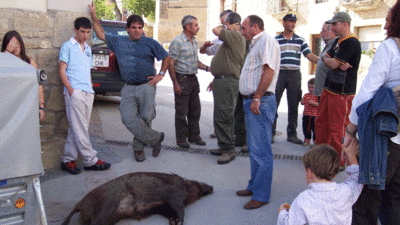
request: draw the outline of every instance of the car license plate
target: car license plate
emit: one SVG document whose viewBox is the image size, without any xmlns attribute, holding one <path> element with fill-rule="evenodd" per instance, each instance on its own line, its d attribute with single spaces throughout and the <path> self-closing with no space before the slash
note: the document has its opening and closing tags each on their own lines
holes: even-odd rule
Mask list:
<svg viewBox="0 0 400 225">
<path fill-rule="evenodd" d="M 101 54 L 93 54 L 93 66 L 96 67 L 109 67 L 109 55 Z"/>
</svg>

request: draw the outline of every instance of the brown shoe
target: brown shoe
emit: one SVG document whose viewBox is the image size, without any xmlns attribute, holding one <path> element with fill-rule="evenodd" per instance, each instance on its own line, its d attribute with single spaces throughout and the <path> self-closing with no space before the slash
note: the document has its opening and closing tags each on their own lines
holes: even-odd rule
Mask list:
<svg viewBox="0 0 400 225">
<path fill-rule="evenodd" d="M 189 143 L 188 143 L 185 141 L 177 141 L 177 145 L 183 148 L 189 148 L 190 147 Z"/>
<path fill-rule="evenodd" d="M 248 150 L 247 146 L 243 146 L 245 147 L 241 148 L 241 152 L 244 153 L 249 153 L 249 148 Z"/>
<path fill-rule="evenodd" d="M 196 140 L 190 140 L 188 141 L 192 144 L 194 144 L 202 146 L 206 145 L 206 141 L 205 143 L 200 137 Z"/>
<path fill-rule="evenodd" d="M 210 152 L 211 154 L 217 156 L 221 156 L 222 154 L 222 152 L 220 148 L 216 149 L 212 149 Z"/>
<path fill-rule="evenodd" d="M 141 162 L 145 160 L 145 154 L 143 150 L 138 150 L 134 151 L 135 160 L 138 162 Z"/>
<path fill-rule="evenodd" d="M 235 193 L 239 196 L 246 196 L 244 197 L 248 196 L 252 196 L 253 194 L 254 193 L 246 189 L 242 190 L 240 190 Z"/>
<path fill-rule="evenodd" d="M 159 154 L 161 150 L 161 144 L 164 139 L 165 135 L 162 131 L 159 139 L 155 145 L 153 145 L 153 151 L 152 153 L 153 157 L 157 157 Z"/>
<path fill-rule="evenodd" d="M 210 138 L 216 138 L 217 137 L 215 132 L 212 134 L 210 134 Z"/>
<path fill-rule="evenodd" d="M 268 204 L 270 202 L 263 202 L 254 200 L 250 200 L 247 204 L 244 205 L 244 209 L 248 209 L 248 210 L 252 209 L 256 209 Z"/>
<path fill-rule="evenodd" d="M 219 163 L 217 164 L 226 164 L 234 160 L 236 156 L 235 157 L 235 153 L 226 153 L 224 151 L 220 157 L 217 162 Z"/>
</svg>

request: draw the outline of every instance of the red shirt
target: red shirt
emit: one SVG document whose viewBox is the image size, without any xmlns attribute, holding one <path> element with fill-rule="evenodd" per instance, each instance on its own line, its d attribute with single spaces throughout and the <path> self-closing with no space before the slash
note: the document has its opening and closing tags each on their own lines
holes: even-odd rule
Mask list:
<svg viewBox="0 0 400 225">
<path fill-rule="evenodd" d="M 306 93 L 303 98 L 305 103 L 304 106 L 304 110 L 303 115 L 314 116 L 316 116 L 317 115 L 318 107 L 315 106 L 308 103 L 309 100 L 311 100 L 318 103 L 318 98 L 317 96 L 312 94 L 313 93 Z"/>
</svg>

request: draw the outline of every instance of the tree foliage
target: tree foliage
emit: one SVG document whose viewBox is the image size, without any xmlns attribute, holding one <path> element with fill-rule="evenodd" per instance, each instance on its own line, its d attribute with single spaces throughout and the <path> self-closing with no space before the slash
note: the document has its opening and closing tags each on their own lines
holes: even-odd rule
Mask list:
<svg viewBox="0 0 400 225">
<path fill-rule="evenodd" d="M 138 15 L 143 15 L 148 19 L 152 21 L 156 20 L 155 19 L 155 12 L 156 4 L 155 0 L 123 0 L 124 8 L 125 8 L 129 11 Z"/>
<path fill-rule="evenodd" d="M 96 7 L 96 14 L 97 18 L 102 19 L 111 20 L 115 20 L 115 16 L 114 12 L 115 4 L 113 3 L 109 5 L 107 4 L 107 0 L 95 0 L 93 1 Z"/>
</svg>

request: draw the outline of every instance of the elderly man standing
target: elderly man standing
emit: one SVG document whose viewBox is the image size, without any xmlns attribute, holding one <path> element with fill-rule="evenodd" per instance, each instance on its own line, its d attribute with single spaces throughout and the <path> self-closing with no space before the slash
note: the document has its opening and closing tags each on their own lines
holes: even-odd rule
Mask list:
<svg viewBox="0 0 400 225">
<path fill-rule="evenodd" d="M 351 17 L 345 12 L 339 12 L 330 20 L 326 22 L 331 24 L 331 29 L 339 38 L 334 41 L 332 47 L 322 57 L 323 62 L 330 68 L 326 78 L 324 88 L 322 92 L 318 111 L 315 122 L 317 140 L 317 144 L 328 144 L 335 148 L 340 157 L 340 162 L 341 170 L 344 170 L 344 157 L 342 154 L 342 142 L 346 127 L 349 123 L 349 116 L 352 103 L 356 90 L 357 78 L 357 73 L 361 56 L 361 45 L 357 38 L 351 33 L 350 28 Z"/>
<path fill-rule="evenodd" d="M 321 94 L 323 89 L 327 73 L 331 69 L 322 61 L 322 57 L 318 59 L 318 61 L 316 69 L 315 80 L 315 84 L 313 92 L 314 96 L 315 94 L 320 99 Z M 332 30 L 331 28 L 331 24 L 329 24 L 325 22 L 320 33 L 322 39 L 325 43 L 325 46 L 320 56 L 323 56 L 332 46 L 332 45 L 335 40 L 336 36 Z"/>
<path fill-rule="evenodd" d="M 281 51 L 277 40 L 267 34 L 264 30 L 264 24 L 262 19 L 255 15 L 250 15 L 243 21 L 242 28 L 242 35 L 244 35 L 247 41 L 251 41 L 249 52 L 247 56 L 240 76 L 239 87 L 240 93 L 244 95 L 244 100 L 243 107 L 245 112 L 248 148 L 250 152 L 251 174 L 251 178 L 246 189 L 237 191 L 237 196 L 252 196 L 252 199 L 243 207 L 246 209 L 255 209 L 267 204 L 270 200 L 273 170 L 273 158 L 271 144 L 271 127 L 276 114 L 277 104 L 276 106 L 275 88 L 279 73 Z"/>
<path fill-rule="evenodd" d="M 175 125 L 177 145 L 184 148 L 189 148 L 190 146 L 186 141 L 199 145 L 206 145 L 206 143 L 201 139 L 199 122 L 201 113 L 201 108 L 199 95 L 200 89 L 198 80 L 196 76 L 198 68 L 209 71 L 209 67 L 205 65 L 198 60 L 198 44 L 195 38 L 199 30 L 198 21 L 194 16 L 188 15 L 182 19 L 183 32 L 181 34 L 174 38 L 169 47 L 169 55 L 171 58 L 169 62 L 169 71 L 173 85 L 175 96 Z"/>
<path fill-rule="evenodd" d="M 303 54 L 306 58 L 312 62 L 317 63 L 318 57 L 312 53 L 304 39 L 293 32 L 296 26 L 297 17 L 293 14 L 288 14 L 283 17 L 283 23 L 284 31 L 279 35 L 275 37 L 279 41 L 281 52 L 281 60 L 279 76 L 276 87 L 276 93 L 277 105 L 279 106 L 282 95 L 286 88 L 287 93 L 288 105 L 288 110 L 287 141 L 297 144 L 302 144 L 302 141 L 297 136 L 298 105 L 302 97 L 301 84 L 301 74 L 300 70 L 301 54 Z M 273 137 L 276 133 L 277 114 L 272 129 Z"/>
<path fill-rule="evenodd" d="M 210 152 L 214 155 L 222 155 L 218 160 L 218 164 L 225 164 L 235 159 L 234 113 L 236 105 L 239 89 L 239 82 L 240 72 L 244 57 L 246 45 L 245 38 L 241 35 L 240 30 L 241 16 L 236 13 L 232 12 L 227 15 L 225 22 L 225 25 L 214 28 L 213 32 L 223 43 L 219 48 L 211 63 L 211 71 L 214 76 L 212 84 L 214 99 L 214 126 L 218 142 L 219 149 L 213 150 Z"/>
</svg>

